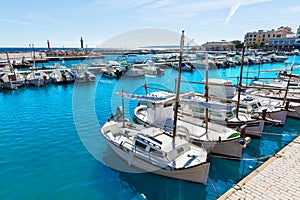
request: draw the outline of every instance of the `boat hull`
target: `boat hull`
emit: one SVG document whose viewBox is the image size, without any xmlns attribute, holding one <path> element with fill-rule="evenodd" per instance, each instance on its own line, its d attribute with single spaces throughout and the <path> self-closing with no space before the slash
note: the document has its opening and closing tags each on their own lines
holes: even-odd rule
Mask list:
<svg viewBox="0 0 300 200">
<path fill-rule="evenodd" d="M 293 109 L 293 111 L 288 111 L 287 116 L 290 117 L 300 119 L 300 106 L 294 106 L 296 107 L 291 106 L 291 109 Z"/>
<path fill-rule="evenodd" d="M 246 124 L 245 133 L 245 135 L 252 137 L 260 138 L 262 136 L 263 128 L 264 130 L 264 125 L 265 121 L 263 120 L 255 120 L 253 121 L 246 121 L 248 122 L 240 121 L 229 121 L 227 122 L 227 126 L 230 128 L 235 128 L 240 127 Z"/>
<path fill-rule="evenodd" d="M 24 81 L 13 81 L 9 82 L 4 82 L 3 84 L 3 88 L 13 90 L 18 89 L 18 88 L 23 86 L 25 85 Z"/>
<path fill-rule="evenodd" d="M 282 126 L 284 125 L 286 121 L 287 111 L 285 110 L 279 110 L 281 111 L 267 112 L 267 116 L 266 117 L 271 119 L 280 121 L 280 123 L 278 124 L 274 124 L 277 125 Z M 270 123 L 267 119 L 266 123 L 269 123 L 273 124 L 271 121 Z"/>
<path fill-rule="evenodd" d="M 42 79 L 35 79 L 31 80 L 27 80 L 30 85 L 33 85 L 37 87 L 44 86 L 49 83 L 50 83 L 51 80 L 49 79 L 46 80 Z"/>
<path fill-rule="evenodd" d="M 172 170 L 163 169 L 156 165 L 154 165 L 147 161 L 134 156 L 134 154 L 130 151 L 127 151 L 121 148 L 115 144 L 109 141 L 108 142 L 108 143 L 110 147 L 118 157 L 127 162 L 132 166 L 140 169 L 146 172 L 149 172 L 163 176 L 171 178 L 184 180 L 193 182 L 198 183 L 206 184 L 207 182 L 210 164 L 209 162 L 206 162 L 196 166 L 195 167 L 178 169 Z"/>
<path fill-rule="evenodd" d="M 203 140 L 199 141 L 196 141 L 193 143 L 201 145 L 202 144 L 207 151 L 215 155 L 219 155 L 228 158 L 237 159 L 241 159 L 242 157 L 243 149 L 241 144 L 239 142 L 243 139 L 239 137 L 230 140 L 216 141 L 207 141 Z"/>
</svg>

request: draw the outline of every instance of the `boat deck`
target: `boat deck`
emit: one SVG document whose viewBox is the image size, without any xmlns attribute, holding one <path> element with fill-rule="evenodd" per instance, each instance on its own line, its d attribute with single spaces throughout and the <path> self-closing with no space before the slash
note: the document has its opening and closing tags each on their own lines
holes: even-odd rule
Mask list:
<svg viewBox="0 0 300 200">
<path fill-rule="evenodd" d="M 227 199 L 300 199 L 300 136 L 293 140 L 293 141 L 250 174 L 219 198 L 220 200 Z"/>
</svg>

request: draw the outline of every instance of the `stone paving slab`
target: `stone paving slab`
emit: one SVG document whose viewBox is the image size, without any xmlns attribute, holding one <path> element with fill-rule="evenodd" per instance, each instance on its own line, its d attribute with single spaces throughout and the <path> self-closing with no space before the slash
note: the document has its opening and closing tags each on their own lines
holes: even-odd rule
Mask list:
<svg viewBox="0 0 300 200">
<path fill-rule="evenodd" d="M 276 154 L 255 170 L 238 183 L 219 198 L 219 200 L 230 199 L 234 200 L 241 199 L 300 199 L 300 135 L 298 137 Z"/>
</svg>

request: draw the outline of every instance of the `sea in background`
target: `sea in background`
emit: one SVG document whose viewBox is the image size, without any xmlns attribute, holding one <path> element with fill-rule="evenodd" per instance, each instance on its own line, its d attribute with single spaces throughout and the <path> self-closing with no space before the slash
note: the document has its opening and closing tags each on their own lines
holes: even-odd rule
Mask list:
<svg viewBox="0 0 300 200">
<path fill-rule="evenodd" d="M 100 134 L 99 129 L 121 103 L 121 97 L 114 93 L 123 90 L 129 93 L 146 94 L 143 86 L 145 82 L 149 85 L 174 90 L 174 82 L 178 72 L 172 69 L 166 69 L 165 75 L 155 77 L 151 76 L 140 78 L 121 78 L 120 80 L 110 79 L 97 75 L 95 83 L 59 85 L 51 84 L 44 87 L 25 87 L 12 91 L 4 90 L 0 92 L 0 199 L 130 199 L 134 200 L 151 199 L 179 199 L 183 200 L 198 199 L 215 199 L 227 191 L 237 182 L 251 172 L 295 138 L 300 131 L 300 123 L 298 119 L 288 118 L 284 127 L 265 126 L 264 133 L 261 139 L 253 139 L 244 151 L 242 160 L 238 161 L 212 157 L 208 184 L 202 185 L 163 177 L 149 173 L 131 173 L 119 171 L 106 165 L 110 160 L 122 164 L 109 148 L 105 141 Z M 290 67 L 293 57 L 292 55 L 286 63 L 274 63 L 246 66 L 243 71 L 244 77 L 276 77 L 276 72 L 258 72 L 258 70 L 267 70 Z M 237 84 L 240 67 L 234 67 L 226 69 L 209 70 L 209 77 L 218 77 L 231 80 Z M 183 80 L 196 81 L 202 81 L 206 78 L 204 69 L 199 69 L 193 73 L 183 72 Z M 127 118 L 133 119 L 133 109 L 138 102 L 131 100 L 125 100 L 125 113 Z M 203 92 L 203 86 L 182 83 L 182 91 L 190 91 Z M 67 60 L 59 63 L 68 67 L 76 63 L 92 63 L 96 60 L 78 61 Z M 108 55 L 102 61 L 114 59 L 114 55 Z M 299 74 L 299 68 L 295 68 L 294 73 Z M 50 62 L 43 65 L 51 65 L 56 62 Z M 243 83 L 251 83 L 247 78 Z M 295 62 L 300 63 L 299 55 Z"/>
<path fill-rule="evenodd" d="M 17 47 L 19 48 L 13 47 L 9 47 L 5 48 L 0 48 L 0 52 L 29 52 L 33 51 L 33 48 L 29 47 Z M 81 50 L 81 48 L 70 47 L 60 48 L 53 48 L 51 47 L 52 50 Z M 48 48 L 42 47 L 34 47 L 34 51 L 38 52 L 39 51 L 44 51 L 48 50 Z M 100 50 L 104 48 L 84 48 L 87 50 L 100 49 Z"/>
</svg>

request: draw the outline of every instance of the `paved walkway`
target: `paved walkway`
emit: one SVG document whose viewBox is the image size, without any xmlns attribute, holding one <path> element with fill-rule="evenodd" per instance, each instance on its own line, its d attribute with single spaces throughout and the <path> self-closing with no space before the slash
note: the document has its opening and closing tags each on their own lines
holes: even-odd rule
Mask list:
<svg viewBox="0 0 300 200">
<path fill-rule="evenodd" d="M 263 164 L 219 198 L 220 200 L 227 199 L 271 199 L 300 199 L 300 135 L 297 138 Z"/>
</svg>

